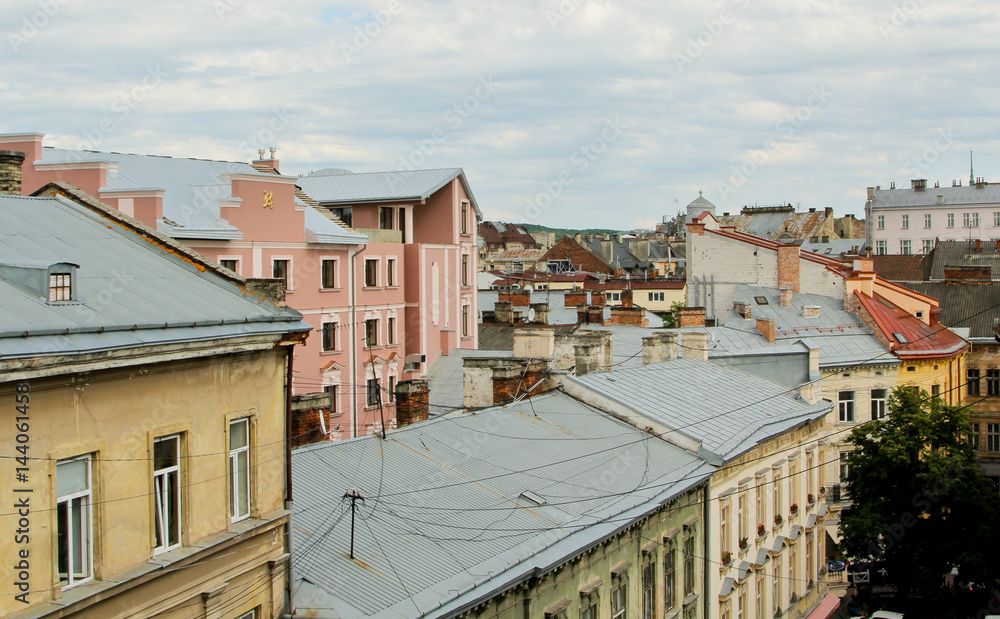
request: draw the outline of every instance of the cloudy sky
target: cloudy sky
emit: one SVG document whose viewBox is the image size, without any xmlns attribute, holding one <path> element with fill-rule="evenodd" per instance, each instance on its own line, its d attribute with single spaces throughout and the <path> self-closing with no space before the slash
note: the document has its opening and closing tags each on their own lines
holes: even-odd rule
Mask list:
<svg viewBox="0 0 1000 619">
<path fill-rule="evenodd" d="M 908 185 L 911 178 L 969 182 L 969 149 L 975 152 L 975 175 L 1000 181 L 1000 3 L 983 1 L 666 0 L 435 0 L 219 0 L 136 2 L 113 0 L 5 0 L 0 21 L 0 133 L 42 132 L 48 146 L 249 161 L 260 147 L 274 146 L 286 175 L 335 166 L 357 172 L 463 166 L 486 218 L 568 227 L 647 227 L 704 193 L 722 212 L 750 204 L 789 203 L 861 215 L 867 185 Z"/>
</svg>

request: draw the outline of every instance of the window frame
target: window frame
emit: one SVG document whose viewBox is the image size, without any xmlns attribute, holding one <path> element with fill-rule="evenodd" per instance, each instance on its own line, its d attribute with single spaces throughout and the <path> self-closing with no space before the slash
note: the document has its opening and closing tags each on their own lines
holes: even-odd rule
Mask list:
<svg viewBox="0 0 1000 619">
<path fill-rule="evenodd" d="M 241 256 L 237 255 L 219 255 L 217 260 L 220 265 L 232 271 L 237 274 L 242 275 L 241 269 L 242 261 Z M 233 267 L 228 266 L 226 262 L 233 263 Z"/>
<path fill-rule="evenodd" d="M 870 390 L 870 412 L 872 420 L 879 420 L 887 417 L 887 408 L 888 390 L 884 388 L 875 388 Z M 876 395 L 881 392 L 881 395 Z"/>
<path fill-rule="evenodd" d="M 471 234 L 470 229 L 471 228 L 470 223 L 471 203 L 467 200 L 461 200 L 460 223 L 460 234 L 465 235 Z"/>
<path fill-rule="evenodd" d="M 229 460 L 230 522 L 235 523 L 250 518 L 252 511 L 252 460 L 250 447 L 252 443 L 252 426 L 250 417 L 240 417 L 229 421 L 228 431 Z M 233 446 L 233 428 L 239 425 L 245 425 L 246 444 L 235 448 Z M 245 454 L 245 481 L 240 482 L 239 477 L 240 458 L 241 454 Z M 239 512 L 240 499 L 239 489 L 246 493 L 246 513 Z"/>
<path fill-rule="evenodd" d="M 694 594 L 697 584 L 697 573 L 695 567 L 695 536 L 693 532 L 687 535 L 684 540 L 683 558 L 684 580 L 684 595 L 687 597 Z"/>
<path fill-rule="evenodd" d="M 677 601 L 676 562 L 677 556 L 675 540 L 668 538 L 664 538 L 663 543 L 664 550 L 663 567 L 664 599 L 664 606 L 667 611 L 674 608 Z"/>
<path fill-rule="evenodd" d="M 946 220 L 946 228 L 955 228 L 955 212 L 950 212 L 952 213 L 947 213 Z"/>
<path fill-rule="evenodd" d="M 183 532 L 183 499 L 181 479 L 182 447 L 182 434 L 174 434 L 153 439 L 153 486 L 154 514 L 154 555 L 172 550 L 182 546 Z M 168 441 L 175 441 L 174 452 L 174 464 L 163 468 L 157 468 L 156 446 Z M 169 530 L 172 523 L 176 528 L 174 544 L 169 543 Z M 172 488 L 174 500 L 171 505 L 170 492 L 164 493 L 164 488 L 169 484 Z M 174 512 L 172 518 L 167 514 Z M 157 539 L 162 543 L 156 544 Z"/>
<path fill-rule="evenodd" d="M 887 255 L 887 240 L 881 239 L 876 241 L 876 255 Z"/>
<path fill-rule="evenodd" d="M 854 423 L 856 420 L 856 392 L 852 390 L 843 390 L 837 392 L 838 423 Z M 849 394 L 849 399 L 843 396 Z"/>
<path fill-rule="evenodd" d="M 628 580 L 627 575 L 612 575 L 611 596 L 611 619 L 627 619 L 628 603 Z"/>
<path fill-rule="evenodd" d="M 391 315 L 386 317 L 387 325 L 386 331 L 387 339 L 387 345 L 396 345 L 398 342 L 396 330 L 397 324 L 397 317 Z"/>
<path fill-rule="evenodd" d="M 471 331 L 471 326 L 470 322 L 471 316 L 471 305 L 468 303 L 462 303 L 462 309 L 461 320 L 462 338 L 469 338 L 472 336 Z"/>
<path fill-rule="evenodd" d="M 470 282 L 471 280 L 469 271 L 470 259 L 470 254 L 464 251 L 461 255 L 461 286 L 466 288 L 471 286 Z"/>
<path fill-rule="evenodd" d="M 380 402 L 378 378 L 376 377 L 366 377 L 366 384 L 365 382 L 366 391 L 365 395 L 366 399 L 366 408 L 371 408 L 378 407 Z"/>
<path fill-rule="evenodd" d="M 967 368 L 966 377 L 967 396 L 981 396 L 981 374 L 979 368 Z"/>
<path fill-rule="evenodd" d="M 909 229 L 909 215 L 907 214 L 902 214 L 901 219 L 901 228 L 904 229 Z"/>
<path fill-rule="evenodd" d="M 271 279 L 280 279 L 284 281 L 286 291 L 293 291 L 293 280 L 292 276 L 293 270 L 293 264 L 291 256 L 272 256 L 271 259 L 272 264 L 271 275 Z M 280 278 L 276 273 L 276 268 L 280 262 L 284 264 L 284 275 Z"/>
<path fill-rule="evenodd" d="M 648 301 L 653 302 L 663 302 L 665 298 L 665 292 L 648 292 Z"/>
<path fill-rule="evenodd" d="M 379 318 L 369 318 L 364 320 L 365 336 L 365 348 L 375 348 L 379 347 L 379 339 L 378 335 L 379 329 Z"/>
<path fill-rule="evenodd" d="M 396 258 L 387 258 L 386 261 L 385 277 L 386 281 L 386 287 L 398 287 L 398 281 L 396 269 L 397 269 L 397 262 Z"/>
<path fill-rule="evenodd" d="M 321 280 L 320 284 L 322 290 L 336 290 L 340 288 L 339 265 L 339 258 L 321 258 L 321 266 L 320 270 Z"/>
<path fill-rule="evenodd" d="M 323 352 L 340 352 L 338 334 L 339 322 L 331 320 L 322 323 L 321 330 L 321 348 Z"/>
<path fill-rule="evenodd" d="M 49 280 L 48 299 L 48 303 L 60 303 L 71 302 L 75 300 L 74 292 L 75 286 L 73 275 L 71 272 L 53 272 L 48 275 Z"/>
<path fill-rule="evenodd" d="M 640 580 L 641 589 L 642 615 L 643 619 L 653 619 L 656 612 L 656 555 L 652 551 L 646 554 L 641 565 Z"/>
<path fill-rule="evenodd" d="M 885 215 L 879 214 L 881 215 L 877 215 L 877 229 L 880 230 L 884 230 L 885 228 Z"/>
<path fill-rule="evenodd" d="M 986 423 L 986 453 L 996 453 L 1000 452 L 1000 423 Z"/>
<path fill-rule="evenodd" d="M 1000 370 L 996 369 L 987 369 L 985 379 L 987 396 L 991 396 L 1000 395 Z"/>
<path fill-rule="evenodd" d="M 94 580 L 93 493 L 94 489 L 93 470 L 93 453 L 58 460 L 56 464 L 56 527 L 57 569 L 61 587 L 64 590 Z M 58 492 L 59 467 L 82 461 L 86 463 L 86 481 L 84 490 L 62 494 Z M 80 513 L 80 532 L 85 534 L 85 539 L 76 541 L 73 535 L 73 519 L 78 509 Z M 65 573 L 61 571 L 62 567 L 64 549 L 62 539 L 66 539 L 65 548 L 65 562 L 67 569 Z M 80 554 L 81 566 L 75 565 L 74 555 Z M 86 568 L 80 571 L 81 576 L 75 577 L 75 571 L 86 563 Z M 75 552 L 77 541 L 81 542 L 79 553 Z M 60 529 L 65 528 L 65 532 L 60 535 Z"/>
<path fill-rule="evenodd" d="M 381 206 L 379 209 L 379 230 L 392 230 L 396 229 L 394 226 L 396 217 L 395 216 L 395 207 L 387 206 Z"/>
<path fill-rule="evenodd" d="M 932 214 L 928 213 L 924 213 L 924 228 L 932 228 Z"/>
<path fill-rule="evenodd" d="M 912 255 L 912 241 L 909 239 L 900 239 L 900 253 L 903 255 Z"/>
<path fill-rule="evenodd" d="M 364 267 L 364 288 L 379 288 L 379 268 L 380 258 L 372 258 L 366 257 Z"/>
</svg>

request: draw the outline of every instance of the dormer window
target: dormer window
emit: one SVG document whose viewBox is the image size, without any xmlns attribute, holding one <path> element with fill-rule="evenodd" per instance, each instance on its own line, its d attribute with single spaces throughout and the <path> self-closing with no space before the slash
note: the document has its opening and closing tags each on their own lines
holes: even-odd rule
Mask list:
<svg viewBox="0 0 1000 619">
<path fill-rule="evenodd" d="M 73 301 L 73 282 L 71 273 L 53 273 L 49 275 L 49 302 L 64 302 Z"/>
</svg>

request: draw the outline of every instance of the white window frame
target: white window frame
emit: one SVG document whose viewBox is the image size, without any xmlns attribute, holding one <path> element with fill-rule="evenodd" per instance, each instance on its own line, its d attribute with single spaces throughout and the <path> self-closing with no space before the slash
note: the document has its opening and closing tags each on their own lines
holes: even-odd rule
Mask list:
<svg viewBox="0 0 1000 619">
<path fill-rule="evenodd" d="M 887 240 L 876 240 L 876 255 L 887 255 Z"/>
<path fill-rule="evenodd" d="M 336 352 L 340 351 L 340 340 L 338 331 L 339 327 L 339 322 L 335 320 L 327 320 L 322 323 L 320 333 L 321 331 L 320 342 L 322 352 Z M 331 330 L 332 336 L 332 347 L 327 347 L 326 337 L 328 329 Z"/>
<path fill-rule="evenodd" d="M 901 228 L 904 229 L 909 229 L 909 215 L 904 213 L 901 217 Z"/>
<path fill-rule="evenodd" d="M 947 220 L 946 227 L 949 228 L 954 228 L 955 226 L 955 213 L 947 213 L 946 222 Z"/>
<path fill-rule="evenodd" d="M 910 239 L 900 239 L 900 253 L 903 255 L 912 255 L 912 243 Z"/>
<path fill-rule="evenodd" d="M 852 390 L 843 390 L 837 392 L 838 423 L 854 423 L 856 420 L 856 392 Z M 846 394 L 850 394 L 849 400 L 841 397 Z"/>
<path fill-rule="evenodd" d="M 242 257 L 239 255 L 220 255 L 217 257 L 217 261 L 221 266 L 224 261 L 231 261 L 235 262 L 236 268 L 231 270 L 239 275 L 242 275 Z"/>
<path fill-rule="evenodd" d="M 870 391 L 870 411 L 872 420 L 884 419 L 887 415 L 887 396 L 888 390 L 884 388 L 875 388 Z M 882 397 L 876 397 L 876 392 L 882 391 Z"/>
<path fill-rule="evenodd" d="M 929 254 L 933 250 L 934 246 L 934 239 L 923 239 L 921 253 L 925 254 Z"/>
<path fill-rule="evenodd" d="M 366 257 L 364 263 L 364 270 L 363 274 L 364 278 L 364 288 L 378 288 L 380 280 L 380 271 L 379 264 L 381 261 L 380 257 Z M 369 263 L 375 263 L 374 279 L 374 283 L 370 285 L 368 275 L 368 267 Z"/>
<path fill-rule="evenodd" d="M 651 302 L 663 302 L 665 298 L 665 292 L 648 292 L 648 300 Z"/>
<path fill-rule="evenodd" d="M 397 269 L 398 261 L 396 256 L 386 256 L 386 262 L 385 273 L 386 287 L 398 287 L 399 283 Z"/>
<path fill-rule="evenodd" d="M 154 439 L 154 472 L 153 476 L 154 486 L 153 492 L 154 500 L 154 525 L 156 534 L 160 540 L 160 544 L 154 546 L 154 554 L 165 552 L 181 546 L 183 533 L 182 524 L 181 463 L 181 434 L 175 434 Z M 156 446 L 169 441 L 175 441 L 174 465 L 158 469 L 156 468 Z M 176 519 L 176 539 L 169 543 L 169 533 L 173 519 Z M 170 493 L 166 491 L 169 486 L 173 486 L 173 493 L 176 498 L 175 503 L 171 504 Z"/>
<path fill-rule="evenodd" d="M 885 215 L 877 215 L 877 229 L 882 230 L 886 229 L 885 228 Z"/>
<path fill-rule="evenodd" d="M 932 228 L 932 214 L 928 213 L 924 213 L 924 228 Z"/>
<path fill-rule="evenodd" d="M 469 252 L 462 252 L 460 262 L 461 276 L 461 287 L 470 287 L 472 279 L 470 271 L 471 260 Z"/>
<path fill-rule="evenodd" d="M 606 298 L 607 302 L 621 302 L 621 291 L 607 291 L 606 293 L 607 297 Z"/>
<path fill-rule="evenodd" d="M 996 227 L 1000 226 L 1000 211 L 997 211 L 993 212 L 993 217 L 994 221 L 993 226 Z"/>
<path fill-rule="evenodd" d="M 371 318 L 366 318 L 364 322 L 364 333 L 365 343 L 364 348 L 374 348 L 379 347 L 380 338 L 379 335 L 379 325 L 380 319 L 376 316 Z M 374 321 L 374 329 L 373 338 L 369 338 L 369 322 Z"/>
<path fill-rule="evenodd" d="M 66 546 L 69 550 L 66 557 L 67 571 L 59 573 L 62 588 L 66 589 L 93 580 L 94 575 L 92 503 L 93 489 L 93 459 L 91 454 L 58 461 L 56 468 L 57 490 L 57 540 L 59 529 L 65 525 Z M 58 467 L 82 461 L 86 463 L 86 480 L 85 489 L 58 496 Z M 72 522 L 76 513 L 80 516 L 80 532 L 86 536 L 81 540 L 74 539 Z M 74 547 L 80 543 L 79 553 L 81 565 L 75 565 L 74 556 Z M 64 508 L 66 516 L 65 524 L 62 518 Z"/>
<path fill-rule="evenodd" d="M 320 261 L 320 288 L 323 290 L 335 290 L 340 289 L 340 261 L 338 257 L 328 256 L 321 256 Z M 333 286 L 326 286 L 324 279 L 325 274 L 324 263 L 333 262 Z"/>
<path fill-rule="evenodd" d="M 250 448 L 251 440 L 251 425 L 249 417 L 230 420 L 228 433 L 229 457 L 230 522 L 234 523 L 249 518 L 252 510 L 251 477 L 252 468 Z M 246 444 L 234 448 L 232 441 L 234 427 L 241 425 L 245 426 Z M 239 470 L 241 457 L 245 462 L 246 474 L 244 483 L 239 483 Z M 240 498 L 244 493 L 246 497 L 246 513 L 239 512 L 241 502 Z"/>
</svg>

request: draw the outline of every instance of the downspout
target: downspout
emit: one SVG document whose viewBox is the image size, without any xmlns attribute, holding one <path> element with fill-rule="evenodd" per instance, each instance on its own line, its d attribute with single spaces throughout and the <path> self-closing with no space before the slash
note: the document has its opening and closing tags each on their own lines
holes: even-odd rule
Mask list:
<svg viewBox="0 0 1000 619">
<path fill-rule="evenodd" d="M 292 392 L 293 370 L 293 357 L 294 345 L 286 346 L 285 421 L 286 428 L 285 447 L 286 456 L 285 461 L 286 472 L 284 509 L 291 513 L 293 510 L 292 481 Z M 285 527 L 285 541 L 288 555 L 287 559 L 286 580 L 286 597 L 285 604 L 287 613 L 294 612 L 292 561 L 291 553 L 292 549 L 292 518 L 290 514 Z"/>
<path fill-rule="evenodd" d="M 702 531 L 704 551 L 703 552 L 704 559 L 703 590 L 706 594 L 704 597 L 704 617 L 710 617 L 711 601 L 711 593 L 708 588 L 709 584 L 710 565 L 708 560 L 709 556 L 709 539 L 708 532 L 710 512 L 710 490 L 711 478 L 710 476 L 704 488 L 703 513 L 703 522 Z"/>
<path fill-rule="evenodd" d="M 357 378 L 356 373 L 356 321 L 356 257 L 367 247 L 363 245 L 351 256 L 350 265 L 350 298 L 349 302 L 350 310 L 350 363 L 351 369 L 350 373 L 351 413 L 350 421 L 352 438 L 357 436 L 357 390 L 354 386 L 354 382 Z"/>
</svg>

